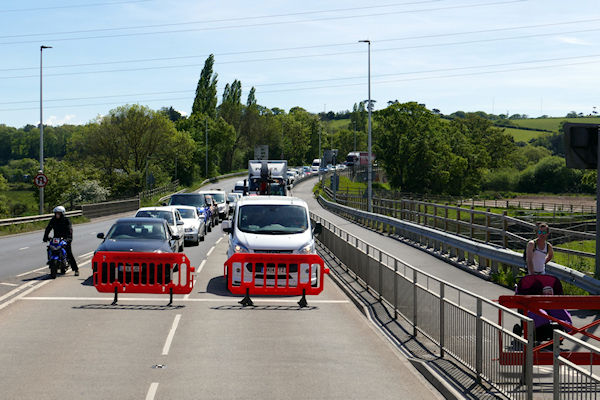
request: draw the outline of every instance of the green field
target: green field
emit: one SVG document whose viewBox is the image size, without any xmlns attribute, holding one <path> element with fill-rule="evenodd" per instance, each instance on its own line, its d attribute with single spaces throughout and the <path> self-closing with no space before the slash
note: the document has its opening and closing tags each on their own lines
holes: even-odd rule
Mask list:
<svg viewBox="0 0 600 400">
<path fill-rule="evenodd" d="M 548 135 L 551 133 L 546 132 L 542 132 L 536 131 L 526 130 L 510 128 L 503 128 L 507 134 L 508 133 L 512 135 L 515 142 L 523 142 L 527 143 L 532 139 L 537 138 L 544 135 Z"/>
<path fill-rule="evenodd" d="M 0 195 L 5 196 L 8 201 L 9 208 L 18 215 L 14 216 L 21 216 L 34 215 L 38 213 L 38 204 L 34 196 L 34 191 L 26 190 L 8 190 L 6 191 L 0 191 Z"/>
<path fill-rule="evenodd" d="M 513 120 L 511 121 L 516 125 L 528 128 L 537 129 L 549 130 L 557 133 L 561 122 L 564 121 L 580 123 L 600 123 L 600 117 L 569 118 L 566 118 L 547 118 L 535 119 Z"/>
<path fill-rule="evenodd" d="M 349 119 L 332 120 L 327 123 L 328 129 L 335 131 L 342 129 L 348 129 L 350 125 L 350 119 L 348 118 Z"/>
</svg>

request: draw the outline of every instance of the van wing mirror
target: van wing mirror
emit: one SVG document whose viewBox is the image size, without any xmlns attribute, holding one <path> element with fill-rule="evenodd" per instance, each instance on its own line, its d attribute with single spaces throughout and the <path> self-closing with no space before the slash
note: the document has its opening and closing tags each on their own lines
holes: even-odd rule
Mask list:
<svg viewBox="0 0 600 400">
<path fill-rule="evenodd" d="M 229 220 L 224 220 L 221 225 L 223 231 L 227 233 L 232 233 L 233 228 L 232 226 L 232 222 Z"/>
<path fill-rule="evenodd" d="M 104 233 L 98 233 L 97 236 L 98 239 L 104 239 L 105 235 L 104 237 Z"/>
<path fill-rule="evenodd" d="M 322 232 L 322 228 L 323 230 L 322 224 L 319 222 L 317 222 L 313 230 L 313 234 L 316 235 L 320 235 Z"/>
</svg>

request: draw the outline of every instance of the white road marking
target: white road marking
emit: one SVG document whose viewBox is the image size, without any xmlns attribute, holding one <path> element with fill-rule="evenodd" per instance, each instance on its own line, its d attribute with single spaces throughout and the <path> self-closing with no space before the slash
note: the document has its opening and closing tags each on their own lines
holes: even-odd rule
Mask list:
<svg viewBox="0 0 600 400">
<path fill-rule="evenodd" d="M 146 400 L 154 400 L 158 387 L 159 383 L 155 382 L 151 383 L 151 384 L 147 393 Z"/>
<path fill-rule="evenodd" d="M 206 256 L 207 254 L 207 257 L 210 256 L 213 251 L 215 247 L 214 246 L 207 252 Z"/>
<path fill-rule="evenodd" d="M 22 299 L 27 295 L 39 288 L 50 282 L 50 280 L 45 280 L 38 284 L 31 287 L 22 293 L 15 297 L 4 303 L 0 304 L 0 310 L 17 301 Z"/>
<path fill-rule="evenodd" d="M 113 302 L 113 297 L 103 297 L 35 297 L 23 297 L 22 300 L 39 301 L 108 301 Z M 193 302 L 212 302 L 231 303 L 241 298 L 235 298 L 205 298 L 185 299 L 177 300 L 175 297 L 174 301 Z M 119 302 L 125 301 L 140 302 L 157 302 L 164 303 L 166 299 L 157 297 L 151 298 L 146 298 L 140 297 L 136 298 L 132 297 L 119 297 Z M 253 303 L 297 303 L 299 299 L 281 299 L 253 298 Z M 312 300 L 309 297 L 308 302 L 310 304 L 346 304 L 351 302 L 348 300 L 320 300 L 316 299 Z"/>
<path fill-rule="evenodd" d="M 23 273 L 16 275 L 16 277 L 20 277 L 33 273 L 40 271 L 43 269 L 48 268 L 47 266 L 43 266 L 36 269 Z"/>
<path fill-rule="evenodd" d="M 219 244 L 223 239 L 223 237 L 222 237 L 218 239 L 215 244 Z"/>
<path fill-rule="evenodd" d="M 29 248 L 28 245 L 27 247 L 23 247 L 18 249 L 19 250 L 25 250 Z"/>
<path fill-rule="evenodd" d="M 172 341 L 174 337 L 175 332 L 178 326 L 179 322 L 181 318 L 181 314 L 177 314 L 174 319 L 172 326 L 165 343 L 162 351 L 162 355 L 168 355 Z"/>
<path fill-rule="evenodd" d="M 197 277 L 199 275 L 203 268 L 206 262 L 206 259 L 202 261 L 202 262 L 198 268 L 195 272 L 195 276 Z M 186 295 L 183 298 L 184 300 L 188 300 L 191 293 Z M 197 278 L 195 278 L 193 282 L 193 287 L 195 287 L 197 282 Z"/>
<path fill-rule="evenodd" d="M 80 258 L 85 258 L 89 256 L 93 255 L 94 252 L 92 251 L 87 253 L 86 253 L 79 256 L 77 257 Z"/>
<path fill-rule="evenodd" d="M 32 285 L 33 283 L 33 281 L 26 283 L 14 289 L 0 297 L 0 302 L 18 292 L 23 289 Z"/>
<path fill-rule="evenodd" d="M 0 282 L 0 285 L 10 286 L 12 287 L 16 287 L 19 285 L 17 284 L 4 282 Z"/>
</svg>

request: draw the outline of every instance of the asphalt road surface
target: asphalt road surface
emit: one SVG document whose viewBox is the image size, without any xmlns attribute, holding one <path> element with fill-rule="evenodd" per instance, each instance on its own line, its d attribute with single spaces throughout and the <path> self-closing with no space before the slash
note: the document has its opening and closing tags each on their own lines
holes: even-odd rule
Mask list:
<svg viewBox="0 0 600 400">
<path fill-rule="evenodd" d="M 19 286 L 0 297 L 0 365 L 4 366 L 0 379 L 0 397 L 4 399 L 269 399 L 313 399 L 317 398 L 362 399 L 429 399 L 441 397 L 364 317 L 334 283 L 327 278 L 324 291 L 320 296 L 308 297 L 309 307 L 301 310 L 297 305 L 298 297 L 254 297 L 255 307 L 242 308 L 238 303 L 240 299 L 227 292 L 222 274 L 228 240 L 217 227 L 200 246 L 186 248 L 185 252 L 197 270 L 195 288 L 189 296 L 176 296 L 173 307 L 167 307 L 168 295 L 121 294 L 118 305 L 112 306 L 112 294 L 97 293 L 91 282 L 90 253 L 98 243 L 92 235 L 75 248 L 80 260 L 81 275 L 75 278 L 71 272 L 52 281 L 35 272 L 20 278 Z M 111 224 L 111 219 L 89 223 L 88 231 L 96 233 Z M 13 272 L 26 271 L 37 265 L 22 253 L 21 260 L 24 265 Z M 84 237 L 82 226 L 77 226 L 76 237 Z M 41 242 L 39 232 L 27 240 Z M 216 186 L 228 189 L 222 181 Z M 1 238 L 0 247 L 4 250 L 5 243 Z"/>
</svg>

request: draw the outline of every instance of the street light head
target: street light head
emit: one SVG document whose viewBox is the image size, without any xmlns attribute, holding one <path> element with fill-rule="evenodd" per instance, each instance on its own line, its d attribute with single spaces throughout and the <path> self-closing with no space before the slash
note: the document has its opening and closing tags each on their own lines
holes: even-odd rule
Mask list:
<svg viewBox="0 0 600 400">
<path fill-rule="evenodd" d="M 53 47 L 51 46 L 47 46 L 43 45 L 39 47 L 42 49 L 48 49 Z"/>
<path fill-rule="evenodd" d="M 370 45 L 370 40 L 360 40 L 357 42 L 362 43 L 369 43 Z"/>
</svg>

